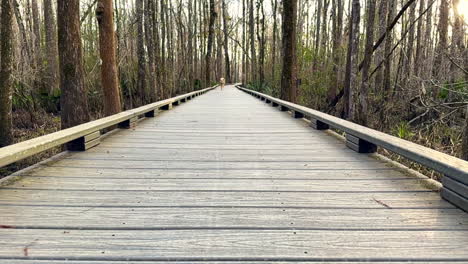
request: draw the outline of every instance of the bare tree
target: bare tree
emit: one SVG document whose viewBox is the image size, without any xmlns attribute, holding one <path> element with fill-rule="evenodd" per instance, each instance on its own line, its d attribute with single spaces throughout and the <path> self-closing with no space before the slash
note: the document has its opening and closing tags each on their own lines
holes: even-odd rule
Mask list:
<svg viewBox="0 0 468 264">
<path fill-rule="evenodd" d="M 228 12 L 226 2 L 226 0 L 222 0 L 223 18 L 223 23 L 224 43 L 224 47 L 225 67 L 225 78 L 227 83 L 231 83 L 231 69 L 229 53 L 229 41 L 228 16 Z"/>
<path fill-rule="evenodd" d="M 211 80 L 211 67 L 210 69 L 211 61 L 211 55 L 213 47 L 214 37 L 215 32 L 214 31 L 214 25 L 216 20 L 217 14 L 215 10 L 215 5 L 214 0 L 210 0 L 210 12 L 209 21 L 208 38 L 207 51 L 205 59 L 206 66 L 205 69 L 205 85 L 209 87 Z"/>
<path fill-rule="evenodd" d="M 362 81 L 361 88 L 359 92 L 358 105 L 357 110 L 356 121 L 363 125 L 367 125 L 368 106 L 368 102 L 369 78 L 369 72 L 372 60 L 373 47 L 374 29 L 374 25 L 376 4 L 374 0 L 367 0 L 367 11 L 366 40 L 365 45 L 363 65 L 362 72 Z"/>
<path fill-rule="evenodd" d="M 359 36 L 360 14 L 360 0 L 353 0 L 350 20 L 350 24 L 348 44 L 347 59 L 346 67 L 345 84 L 345 97 L 346 101 L 345 103 L 346 107 L 345 111 L 349 120 L 355 120 L 355 115 L 356 93 L 355 88 L 357 84 L 358 72 L 358 66 L 359 42 Z"/>
<path fill-rule="evenodd" d="M 46 67 L 45 72 L 44 81 L 47 85 L 49 94 L 53 94 L 60 89 L 59 86 L 60 81 L 59 77 L 58 56 L 57 31 L 57 29 L 52 0 L 44 0 L 43 5 L 44 16 L 45 38 L 45 47 L 46 51 L 45 62 Z"/>
<path fill-rule="evenodd" d="M 466 107 L 465 116 L 465 122 L 463 134 L 462 139 L 461 149 L 462 151 L 461 158 L 468 161 L 468 106 Z"/>
<path fill-rule="evenodd" d="M 147 101 L 146 82 L 146 60 L 144 42 L 144 0 L 136 0 L 136 8 L 137 24 L 136 22 L 137 30 L 137 48 L 138 68 L 137 89 L 139 93 L 140 97 L 140 105 L 144 105 Z"/>
</svg>

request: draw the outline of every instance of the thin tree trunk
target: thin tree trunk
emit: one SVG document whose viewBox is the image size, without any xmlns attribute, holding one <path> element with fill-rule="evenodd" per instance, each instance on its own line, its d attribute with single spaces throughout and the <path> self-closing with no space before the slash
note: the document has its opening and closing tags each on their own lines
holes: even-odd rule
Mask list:
<svg viewBox="0 0 468 264">
<path fill-rule="evenodd" d="M 12 76 L 14 55 L 13 48 L 13 5 L 12 0 L 1 0 L 0 32 L 0 59 L 1 57 L 0 66 L 0 148 L 9 145 L 13 142 L 12 133 L 12 104 L 13 82 L 13 74 Z"/>
<path fill-rule="evenodd" d="M 369 76 L 369 72 L 371 64 L 372 59 L 374 34 L 374 25 L 376 4 L 374 0 L 367 0 L 367 12 L 366 39 L 362 72 L 362 80 L 361 89 L 359 93 L 359 104 L 358 104 L 356 120 L 359 124 L 363 125 L 367 125 L 368 105 Z"/>
<path fill-rule="evenodd" d="M 273 33 L 272 40 L 272 49 L 271 53 L 272 57 L 272 63 L 271 68 L 272 66 L 271 78 L 274 84 L 275 77 L 276 61 L 276 52 L 277 45 L 276 47 L 277 39 L 277 12 L 278 0 L 272 0 L 273 11 L 273 30 L 272 35 Z"/>
<path fill-rule="evenodd" d="M 152 0 L 146 0 L 146 8 L 144 12 L 145 18 L 144 22 L 145 34 L 145 39 L 147 48 L 148 56 L 148 68 L 149 72 L 148 76 L 149 88 L 149 97 L 148 95 L 149 102 L 156 102 L 156 84 L 155 61 L 155 48 L 153 36 L 153 30 L 157 30 L 152 25 L 152 15 L 154 12 L 154 6 Z"/>
<path fill-rule="evenodd" d="M 446 72 L 444 69 L 446 65 L 445 66 L 445 61 L 446 54 L 448 47 L 448 35 L 449 13 L 449 0 L 441 0 L 440 4 L 439 15 L 438 27 L 439 39 L 436 51 L 435 61 L 434 62 L 433 75 L 435 75 L 439 81 L 444 81 Z M 436 93 L 433 95 L 438 95 L 438 89 L 436 89 Z"/>
<path fill-rule="evenodd" d="M 332 5 L 333 19 L 333 67 L 332 65 L 333 72 L 331 84 L 328 91 L 328 102 L 330 103 L 336 98 L 337 89 L 339 86 L 340 73 L 339 68 L 340 68 L 342 51 L 341 49 L 342 43 L 343 19 L 343 13 L 344 9 L 343 0 L 334 0 Z"/>
<path fill-rule="evenodd" d="M 257 81 L 257 77 L 256 74 L 257 72 L 256 67 L 257 59 L 255 45 L 255 29 L 254 24 L 255 26 L 254 12 L 254 8 L 253 4 L 254 0 L 246 0 L 250 3 L 249 10 L 249 26 L 250 42 L 251 58 L 250 63 L 251 61 L 251 81 Z"/>
<path fill-rule="evenodd" d="M 210 12 L 209 21 L 208 38 L 207 51 L 205 61 L 206 65 L 205 70 L 205 85 L 206 87 L 210 85 L 211 81 L 211 67 L 210 69 L 211 61 L 211 55 L 213 46 L 214 38 L 214 25 L 216 20 L 217 14 L 215 11 L 215 5 L 214 0 L 210 0 Z"/>
<path fill-rule="evenodd" d="M 42 58 L 41 43 L 40 21 L 39 14 L 39 12 L 37 0 L 32 0 L 31 5 L 33 21 L 33 40 L 35 56 L 35 61 L 34 66 L 36 70 L 36 71 L 40 71 Z M 39 75 L 39 72 L 35 73 Z"/>
<path fill-rule="evenodd" d="M 355 120 L 356 91 L 358 75 L 358 66 L 359 42 L 359 35 L 360 13 L 360 4 L 359 0 L 352 0 L 352 6 L 350 23 L 349 38 L 347 60 L 346 72 L 345 81 L 345 98 L 346 100 L 345 105 L 346 105 L 345 109 L 348 119 Z"/>
<path fill-rule="evenodd" d="M 46 67 L 44 81 L 47 85 L 49 94 L 54 94 L 60 89 L 59 86 L 60 81 L 59 78 L 58 55 L 57 33 L 56 22 L 54 14 L 55 13 L 52 4 L 52 0 L 44 0 L 44 16 L 45 38 L 45 44 L 46 52 L 45 63 Z"/>
<path fill-rule="evenodd" d="M 386 30 L 387 21 L 388 5 L 388 1 L 386 0 L 380 0 L 378 15 L 379 21 L 378 35 L 380 36 L 385 34 Z M 375 78 L 375 82 L 374 87 L 375 91 L 379 91 L 383 90 L 383 70 L 384 69 L 380 68 L 376 71 Z M 375 63 L 377 65 L 385 59 L 385 51 L 383 47 L 381 47 L 376 50 Z"/>
<path fill-rule="evenodd" d="M 60 71 L 61 87 L 62 91 L 61 96 L 61 117 L 62 129 L 68 128 L 74 126 L 90 121 L 88 109 L 87 96 L 84 79 L 84 74 L 82 48 L 80 25 L 80 19 L 79 15 L 80 5 L 79 0 L 58 0 L 57 10 L 58 24 L 58 39 L 59 53 Z"/>
<path fill-rule="evenodd" d="M 462 151 L 461 158 L 468 161 L 468 106 L 466 107 L 465 118 L 465 124 L 462 139 L 461 149 Z"/>
<path fill-rule="evenodd" d="M 297 101 L 297 74 L 296 41 L 297 5 L 297 0 L 283 0 L 283 13 L 282 28 L 283 40 L 282 51 L 283 63 L 281 85 L 281 99 L 296 103 Z"/>
<path fill-rule="evenodd" d="M 137 30 L 137 50 L 138 66 L 137 89 L 139 96 L 140 100 L 139 105 L 143 105 L 148 101 L 146 90 L 146 61 L 145 57 L 144 36 L 144 0 L 136 0 L 136 6 L 137 24 L 136 22 Z"/>
<path fill-rule="evenodd" d="M 121 103 L 117 69 L 116 56 L 115 36 L 114 27 L 113 12 L 114 10 L 112 0 L 99 0 L 96 11 L 96 16 L 99 26 L 100 57 L 102 62 L 101 69 L 101 78 L 104 101 L 104 112 L 105 116 L 109 116 L 118 113 L 122 110 Z"/>
<path fill-rule="evenodd" d="M 423 45 L 422 46 L 424 21 L 422 19 L 418 21 L 416 36 L 416 45 L 415 49 L 416 51 L 414 63 L 414 72 L 415 76 L 420 76 L 421 68 L 423 65 L 422 61 L 421 61 L 423 57 L 425 45 Z M 423 13 L 426 8 L 425 6 L 426 0 L 420 0 L 419 11 L 419 16 Z"/>
<path fill-rule="evenodd" d="M 385 54 L 390 54 L 393 44 L 393 34 L 391 31 L 390 22 L 392 19 L 394 15 L 396 0 L 389 0 L 388 12 L 387 17 L 387 28 L 386 35 L 385 50 Z M 385 65 L 383 79 L 383 88 L 385 95 L 386 95 L 390 94 L 391 90 L 391 69 L 392 63 L 390 59 L 385 60 Z"/>
<path fill-rule="evenodd" d="M 225 79 L 227 83 L 231 83 L 232 82 L 231 77 L 231 69 L 229 53 L 229 38 L 227 16 L 228 18 L 228 12 L 226 4 L 226 0 L 222 0 L 223 18 L 223 22 L 224 42 L 224 48 L 225 68 Z"/>
</svg>

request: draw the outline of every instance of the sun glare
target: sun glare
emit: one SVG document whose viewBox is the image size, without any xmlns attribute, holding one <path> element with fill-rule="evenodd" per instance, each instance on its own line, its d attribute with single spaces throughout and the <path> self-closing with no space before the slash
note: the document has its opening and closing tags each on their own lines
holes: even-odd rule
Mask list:
<svg viewBox="0 0 468 264">
<path fill-rule="evenodd" d="M 468 0 L 460 0 L 459 5 L 458 3 L 457 9 L 460 15 L 461 16 L 463 17 L 466 23 L 468 23 Z"/>
</svg>

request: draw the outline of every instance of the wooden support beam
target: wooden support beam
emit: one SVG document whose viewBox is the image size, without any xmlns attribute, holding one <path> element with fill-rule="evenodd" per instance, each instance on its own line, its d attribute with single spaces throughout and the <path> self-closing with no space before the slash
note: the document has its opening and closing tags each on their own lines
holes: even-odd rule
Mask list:
<svg viewBox="0 0 468 264">
<path fill-rule="evenodd" d="M 310 126 L 315 129 L 318 130 L 328 130 L 330 128 L 329 125 L 319 120 L 312 118 L 311 119 Z"/>
<path fill-rule="evenodd" d="M 441 197 L 451 203 L 467 212 L 468 212 L 468 184 L 457 180 L 449 176 L 445 175 L 442 179 L 443 188 L 441 191 Z"/>
<path fill-rule="evenodd" d="M 359 153 L 374 153 L 378 150 L 376 145 L 364 140 L 350 134 L 346 134 L 346 146 L 351 149 Z"/>
<path fill-rule="evenodd" d="M 133 117 L 129 119 L 122 122 L 118 124 L 118 127 L 124 129 L 130 129 L 135 127 L 137 123 L 138 119 L 138 117 Z"/>
<path fill-rule="evenodd" d="M 153 111 L 150 111 L 144 114 L 145 117 L 151 118 L 155 117 L 156 113 L 156 110 L 151 110 Z"/>
<path fill-rule="evenodd" d="M 164 111 L 171 110 L 173 107 L 172 103 L 168 103 L 170 104 L 165 105 L 159 108 L 162 110 L 166 110 Z"/>
<path fill-rule="evenodd" d="M 100 138 L 101 134 L 100 131 L 97 131 L 82 137 L 76 139 L 66 144 L 66 146 L 67 150 L 72 151 L 85 151 L 100 144 Z"/>
<path fill-rule="evenodd" d="M 297 111 L 293 111 L 293 117 L 296 118 L 304 118 L 304 114 L 301 112 Z"/>
</svg>

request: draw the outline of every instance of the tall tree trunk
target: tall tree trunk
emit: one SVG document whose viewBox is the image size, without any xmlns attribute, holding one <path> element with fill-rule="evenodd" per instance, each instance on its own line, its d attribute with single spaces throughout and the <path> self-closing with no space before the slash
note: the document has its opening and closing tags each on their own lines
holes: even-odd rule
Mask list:
<svg viewBox="0 0 468 264">
<path fill-rule="evenodd" d="M 107 116 L 118 113 L 122 110 L 121 104 L 120 91 L 118 82 L 118 78 L 116 58 L 115 33 L 114 31 L 113 8 L 112 0 L 99 0 L 97 6 L 96 15 L 99 26 L 100 57 L 102 62 L 101 69 L 101 78 L 104 100 L 104 114 Z"/>
<path fill-rule="evenodd" d="M 439 36 L 439 40 L 437 45 L 433 71 L 433 75 L 435 75 L 439 81 L 443 82 L 446 78 L 445 63 L 445 58 L 448 47 L 448 35 L 449 13 L 449 0 L 441 0 L 440 4 L 439 15 L 438 30 Z M 438 88 L 434 95 L 438 95 Z"/>
<path fill-rule="evenodd" d="M 283 7 L 282 32 L 283 35 L 282 44 L 282 53 L 283 61 L 281 85 L 281 99 L 296 103 L 297 101 L 297 74 L 296 41 L 297 5 L 297 0 L 283 0 Z"/>
<path fill-rule="evenodd" d="M 422 60 L 424 64 L 423 68 L 424 70 L 423 78 L 426 79 L 430 79 L 432 76 L 432 70 L 433 64 L 431 60 L 432 60 L 432 56 L 431 55 L 433 51 L 432 29 L 432 18 L 433 6 L 429 7 L 428 11 L 426 15 L 425 27 L 424 42 L 424 49 L 423 58 Z"/>
<path fill-rule="evenodd" d="M 461 158 L 468 161 L 468 106 L 466 107 L 465 118 L 465 124 L 462 139 L 461 149 L 462 151 Z"/>
<path fill-rule="evenodd" d="M 13 142 L 12 133 L 12 104 L 13 82 L 13 75 L 12 75 L 14 55 L 13 48 L 13 5 L 12 0 L 1 0 L 0 31 L 0 59 L 1 57 L 0 66 L 0 147 L 7 146 Z"/>
<path fill-rule="evenodd" d="M 160 9 L 161 31 L 161 63 L 160 67 L 161 71 L 161 92 L 162 90 L 161 97 L 163 98 L 167 98 L 168 96 L 167 72 L 166 65 L 166 26 L 165 11 L 166 7 L 165 2 L 167 0 L 160 0 Z"/>
<path fill-rule="evenodd" d="M 328 14 L 329 4 L 330 0 L 324 0 L 323 3 L 323 20 L 321 32 L 321 44 L 320 51 L 321 49 L 320 55 L 322 56 L 323 60 L 323 64 L 326 62 L 327 58 L 327 48 L 328 34 L 327 36 L 328 23 L 327 18 L 328 20 Z"/>
<path fill-rule="evenodd" d="M 263 0 L 259 0 L 257 3 L 257 10 L 258 14 L 257 19 L 258 23 L 257 34 L 259 45 L 259 81 L 262 85 L 265 81 L 265 71 L 264 71 L 265 53 L 265 13 L 263 5 Z M 260 19 L 260 15 L 262 16 Z"/>
<path fill-rule="evenodd" d="M 272 40 L 272 49 L 271 53 L 272 57 L 271 74 L 271 78 L 274 84 L 275 77 L 276 61 L 276 55 L 277 45 L 276 47 L 277 41 L 277 14 L 278 4 L 278 0 L 272 0 L 272 4 L 273 10 L 272 9 L 273 15 L 273 29 L 272 35 L 273 33 Z"/>
<path fill-rule="evenodd" d="M 90 121 L 88 109 L 87 96 L 84 79 L 84 74 L 82 48 L 80 25 L 80 18 L 79 14 L 80 6 L 79 0 L 58 0 L 57 5 L 58 29 L 58 39 L 59 53 L 60 71 L 61 87 L 62 91 L 61 96 L 61 117 L 62 129 L 68 128 L 74 126 Z"/>
<path fill-rule="evenodd" d="M 360 4 L 359 0 L 352 0 L 352 6 L 350 22 L 349 38 L 347 60 L 345 82 L 345 97 L 346 101 L 345 104 L 346 106 L 345 111 L 349 120 L 355 120 L 356 100 L 356 91 L 355 90 L 357 86 L 358 73 L 359 37 L 360 13 Z"/>
<path fill-rule="evenodd" d="M 215 5 L 214 0 L 209 0 L 210 4 L 209 26 L 208 33 L 208 40 L 206 56 L 205 61 L 206 65 L 205 70 L 205 85 L 206 87 L 210 85 L 211 79 L 211 71 L 210 67 L 211 63 L 211 55 L 213 46 L 214 38 L 214 25 L 216 20 L 217 14 L 215 10 Z"/>
<path fill-rule="evenodd" d="M 386 0 L 380 0 L 378 12 L 378 16 L 379 20 L 378 22 L 379 26 L 378 31 L 378 36 L 382 36 L 386 31 L 387 21 L 388 5 L 388 1 Z M 383 68 L 381 67 L 377 69 L 375 76 L 375 82 L 374 87 L 375 91 L 382 91 L 383 89 Z M 376 50 L 375 63 L 377 65 L 381 63 L 385 58 L 386 55 L 383 47 L 381 47 Z M 392 1 L 394 0 L 389 0 Z"/>
<path fill-rule="evenodd" d="M 56 22 L 53 9 L 52 0 L 44 0 L 43 8 L 44 14 L 45 40 L 45 44 L 46 52 L 45 63 L 46 67 L 45 72 L 44 83 L 47 84 L 49 94 L 54 94 L 60 89 L 59 86 L 60 80 L 59 76 L 58 55 L 57 32 Z"/>
<path fill-rule="evenodd" d="M 154 4 L 152 0 L 146 0 L 146 8 L 144 12 L 145 18 L 144 23 L 145 33 L 145 37 L 148 55 L 148 68 L 149 72 L 148 76 L 149 88 L 149 95 L 148 97 L 150 103 L 156 101 L 156 76 L 157 76 L 155 68 L 155 48 L 153 34 L 153 30 L 157 30 L 152 26 L 152 15 L 154 12 Z"/>
<path fill-rule="evenodd" d="M 247 53 L 243 51 L 242 60 L 242 84 L 246 84 L 248 80 L 248 69 L 249 69 L 247 57 Z M 243 16 L 242 17 L 242 30 L 243 28 L 242 37 L 242 46 L 243 50 L 247 50 L 247 32 L 246 26 L 247 28 L 246 21 L 246 15 L 245 15 Z M 242 14 L 246 14 L 246 0 L 242 0 Z"/>
<path fill-rule="evenodd" d="M 254 0 L 246 0 L 250 3 L 249 10 L 249 28 L 250 42 L 251 58 L 250 63 L 251 61 L 251 81 L 256 81 L 257 79 L 257 74 L 256 76 L 257 71 L 256 67 L 257 59 L 255 45 L 255 29 L 254 24 L 255 26 L 254 12 L 254 8 L 253 4 Z"/>
<path fill-rule="evenodd" d="M 41 43 L 40 21 L 39 14 L 39 10 L 37 0 L 32 0 L 31 3 L 32 14 L 33 22 L 33 40 L 35 56 L 35 62 L 34 66 L 37 72 L 38 71 L 40 71 L 41 65 L 42 56 Z M 35 73 L 39 76 L 39 72 Z"/>
<path fill-rule="evenodd" d="M 391 30 L 390 28 L 389 30 L 390 23 L 391 23 L 394 16 L 396 5 L 396 0 L 389 0 L 388 12 L 387 17 L 387 28 L 386 32 L 385 51 L 385 56 L 388 56 L 391 52 L 393 45 L 393 34 Z M 391 71 L 392 61 L 390 58 L 386 58 L 388 59 L 385 59 L 385 65 L 383 79 L 383 88 L 385 95 L 386 95 L 390 94 L 391 88 Z"/>
<path fill-rule="evenodd" d="M 136 0 L 136 6 L 137 24 L 136 22 L 137 30 L 137 47 L 138 69 L 137 86 L 137 90 L 139 94 L 140 101 L 139 105 L 144 105 L 148 100 L 147 96 L 146 87 L 146 65 L 144 41 L 144 0 Z"/>
<path fill-rule="evenodd" d="M 409 16 L 407 24 L 407 27 L 411 27 L 409 29 L 407 46 L 406 51 L 405 67 L 406 69 L 404 73 L 404 78 L 405 76 L 404 82 L 406 83 L 411 76 L 414 67 L 412 67 L 413 65 L 413 57 L 415 34 L 415 29 L 413 25 L 412 27 L 412 23 L 414 23 L 416 14 L 416 4 L 412 4 L 409 11 Z"/>
<path fill-rule="evenodd" d="M 423 32 L 424 22 L 421 18 L 418 22 L 417 26 L 416 35 L 416 42 L 415 51 L 416 51 L 414 63 L 414 72 L 415 76 L 420 76 L 421 68 L 423 65 L 422 60 L 424 52 L 424 47 L 426 46 L 422 44 L 423 36 Z M 419 15 L 421 16 L 422 15 L 426 8 L 425 6 L 426 0 L 420 0 L 419 11 Z"/>
<path fill-rule="evenodd" d="M 372 58 L 373 49 L 374 33 L 374 27 L 375 13 L 376 5 L 375 0 L 367 0 L 367 13 L 366 38 L 362 71 L 362 81 L 361 88 L 359 94 L 359 103 L 357 109 L 357 113 L 356 120 L 359 124 L 363 125 L 367 125 L 368 105 L 369 76 L 369 72 L 371 64 Z"/>
<path fill-rule="evenodd" d="M 333 28 L 333 64 L 332 68 L 333 72 L 332 79 L 330 86 L 328 90 L 328 102 L 331 103 L 335 99 L 337 91 L 337 87 L 339 87 L 340 72 L 339 70 L 341 62 L 342 48 L 342 42 L 343 20 L 343 13 L 344 9 L 343 0 L 334 0 L 332 4 Z"/>
<path fill-rule="evenodd" d="M 231 77 L 231 69 L 229 53 L 229 42 L 228 21 L 227 16 L 228 18 L 228 12 L 226 4 L 226 0 L 222 0 L 223 18 L 223 23 L 224 43 L 224 48 L 225 68 L 225 79 L 227 83 L 231 83 L 232 82 Z"/>
</svg>

